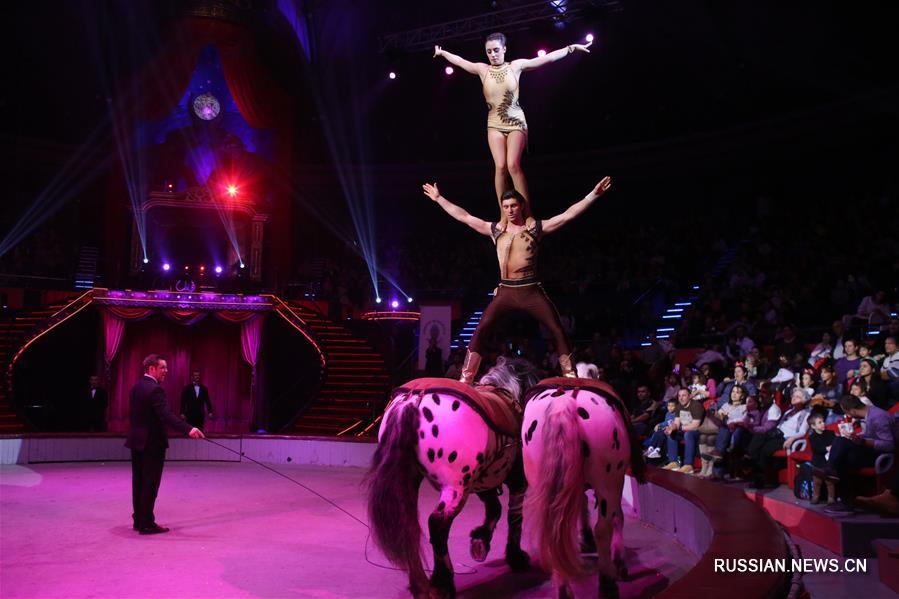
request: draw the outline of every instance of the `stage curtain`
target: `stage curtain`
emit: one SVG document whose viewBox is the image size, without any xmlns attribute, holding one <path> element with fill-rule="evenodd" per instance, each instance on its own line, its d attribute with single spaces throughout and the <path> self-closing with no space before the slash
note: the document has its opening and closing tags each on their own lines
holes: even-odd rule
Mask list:
<svg viewBox="0 0 899 599">
<path fill-rule="evenodd" d="M 110 383 L 111 369 L 111 365 L 117 353 L 124 335 L 125 322 L 121 319 L 117 317 L 108 310 L 104 309 L 102 315 L 104 334 L 104 358 L 105 372 L 104 376 L 107 387 Z"/>
<path fill-rule="evenodd" d="M 129 390 L 142 374 L 142 359 L 150 353 L 159 353 L 167 357 L 169 369 L 168 376 L 163 384 L 171 410 L 176 414 L 180 414 L 180 394 L 189 381 L 192 370 L 200 370 L 202 382 L 208 387 L 215 417 L 206 423 L 206 432 L 223 433 L 239 433 L 249 431 L 249 421 L 252 414 L 251 385 L 251 367 L 244 362 L 242 344 L 243 328 L 210 318 L 189 327 L 176 324 L 159 313 L 142 321 L 127 323 L 128 333 L 122 342 L 111 374 L 109 424 L 111 431 L 122 432 L 129 430 Z"/>
<path fill-rule="evenodd" d="M 106 310 L 117 318 L 128 321 L 136 321 L 145 319 L 155 312 L 154 308 L 142 307 L 132 307 L 110 306 L 106 306 Z"/>
<path fill-rule="evenodd" d="M 180 309 L 166 309 L 161 311 L 167 318 L 179 324 L 187 326 L 191 326 L 201 321 L 208 315 L 207 311 L 200 310 Z"/>
<path fill-rule="evenodd" d="M 261 340 L 263 319 L 261 316 L 257 316 L 242 323 L 241 330 L 241 340 L 242 354 L 245 361 L 255 370 L 259 348 Z"/>
<path fill-rule="evenodd" d="M 258 313 L 254 312 L 237 310 L 220 310 L 215 312 L 215 316 L 221 320 L 232 323 L 242 323 L 258 316 Z"/>
</svg>

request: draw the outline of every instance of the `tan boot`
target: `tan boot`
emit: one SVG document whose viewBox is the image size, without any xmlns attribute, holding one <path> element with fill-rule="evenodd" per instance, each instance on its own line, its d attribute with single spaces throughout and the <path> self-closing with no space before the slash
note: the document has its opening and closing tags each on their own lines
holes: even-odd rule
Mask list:
<svg viewBox="0 0 899 599">
<path fill-rule="evenodd" d="M 836 503 L 836 499 L 835 482 L 829 479 L 825 479 L 825 483 L 827 491 L 828 496 L 826 502 L 827 506 Z"/>
<path fill-rule="evenodd" d="M 460 381 L 466 384 L 473 385 L 481 363 L 481 355 L 476 352 L 469 351 L 466 354 L 462 369 Z"/>
<path fill-rule="evenodd" d="M 565 355 L 564 354 L 559 356 L 559 363 L 563 378 L 564 377 L 573 378 L 577 378 L 577 375 L 573 368 L 571 359 L 573 354 L 569 354 Z"/>
<path fill-rule="evenodd" d="M 816 505 L 821 503 L 822 479 L 817 477 L 813 477 L 813 494 L 810 503 Z"/>
</svg>

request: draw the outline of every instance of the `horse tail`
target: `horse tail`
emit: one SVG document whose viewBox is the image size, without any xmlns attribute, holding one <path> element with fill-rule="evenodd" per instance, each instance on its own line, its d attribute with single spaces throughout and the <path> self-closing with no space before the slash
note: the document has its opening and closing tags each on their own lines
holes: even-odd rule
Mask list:
<svg viewBox="0 0 899 599">
<path fill-rule="evenodd" d="M 578 522 L 585 491 L 584 460 L 579 440 L 579 428 L 576 402 L 568 398 L 560 398 L 549 404 L 542 429 L 543 451 L 538 484 L 530 489 L 528 515 L 535 520 L 535 529 L 539 537 L 542 565 L 566 579 L 576 578 L 582 574 L 583 570 L 578 541 Z"/>
<path fill-rule="evenodd" d="M 412 579 L 425 577 L 421 562 L 421 541 L 422 533 L 418 515 L 418 496 L 422 477 L 417 456 L 418 434 L 420 416 L 417 405 L 412 401 L 397 410 L 387 422 L 382 437 L 374 454 L 371 466 L 366 478 L 368 489 L 368 511 L 372 535 L 375 542 L 389 560 L 396 565 L 407 569 Z"/>
</svg>

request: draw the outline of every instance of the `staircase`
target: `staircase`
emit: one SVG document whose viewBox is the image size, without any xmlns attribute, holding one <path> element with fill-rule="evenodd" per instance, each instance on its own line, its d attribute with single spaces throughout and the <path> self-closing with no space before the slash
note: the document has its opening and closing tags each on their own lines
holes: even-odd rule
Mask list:
<svg viewBox="0 0 899 599">
<path fill-rule="evenodd" d="M 13 366 L 18 358 L 33 341 L 67 320 L 88 306 L 92 300 L 92 291 L 88 290 L 80 296 L 33 311 L 16 316 L 11 321 L 0 323 L 0 434 L 9 434 L 23 431 L 25 427 L 18 417 L 15 409 L 10 402 Z"/>
<path fill-rule="evenodd" d="M 450 346 L 451 349 L 457 349 L 459 348 L 466 349 L 477 327 L 490 300 L 488 300 L 470 315 L 456 337 L 452 342 Z M 487 294 L 492 300 L 493 292 Z"/>
<path fill-rule="evenodd" d="M 75 289 L 89 289 L 93 288 L 95 283 L 99 256 L 99 251 L 96 247 L 86 246 L 82 246 L 79 251 L 78 266 L 75 275 Z"/>
<path fill-rule="evenodd" d="M 389 376 L 382 357 L 365 341 L 357 338 L 345 327 L 297 303 L 291 302 L 290 309 L 304 321 L 313 332 L 327 358 L 324 382 L 310 408 L 297 419 L 291 432 L 300 435 L 335 436 L 349 436 L 362 431 L 364 426 L 375 416 L 374 410 L 383 406 L 390 388 Z"/>
<path fill-rule="evenodd" d="M 18 417 L 15 409 L 10 402 L 10 386 L 11 380 L 8 375 L 11 364 L 13 358 L 28 340 L 29 336 L 38 328 L 40 324 L 48 320 L 66 304 L 60 303 L 14 317 L 12 320 L 0 323 L 0 434 L 12 434 L 22 432 L 25 428 L 23 424 Z"/>
</svg>

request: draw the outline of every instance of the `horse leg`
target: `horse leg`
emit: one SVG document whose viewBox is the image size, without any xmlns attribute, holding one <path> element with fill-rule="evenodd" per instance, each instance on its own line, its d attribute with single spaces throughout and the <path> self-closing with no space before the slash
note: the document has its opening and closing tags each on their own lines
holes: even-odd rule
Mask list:
<svg viewBox="0 0 899 599">
<path fill-rule="evenodd" d="M 612 525 L 611 552 L 613 563 L 616 569 L 617 578 L 620 580 L 627 580 L 628 572 L 624 557 L 623 529 L 624 519 L 619 500 L 616 505 L 613 502 L 612 511 Z"/>
<path fill-rule="evenodd" d="M 434 569 L 430 580 L 432 597 L 443 599 L 455 598 L 455 590 L 452 563 L 448 554 L 448 536 L 453 520 L 459 512 L 464 504 L 465 496 L 463 488 L 447 486 L 442 488 L 439 503 L 428 519 L 429 535 L 434 554 Z"/>
<path fill-rule="evenodd" d="M 485 506 L 485 518 L 483 524 L 471 530 L 470 535 L 470 554 L 473 559 L 478 562 L 484 562 L 489 552 L 494 531 L 501 515 L 501 506 L 498 496 L 498 489 L 491 489 L 477 494 Z"/>
<path fill-rule="evenodd" d="M 556 591 L 556 595 L 557 599 L 575 599 L 575 596 L 569 581 L 563 579 L 553 572 L 553 581 Z"/>
<path fill-rule="evenodd" d="M 523 517 L 522 511 L 527 486 L 527 482 L 524 472 L 522 459 L 519 453 L 506 480 L 506 485 L 509 490 L 508 513 L 508 533 L 505 558 L 513 571 L 522 571 L 527 569 L 529 565 L 529 555 L 521 549 L 521 541 Z"/>
<path fill-rule="evenodd" d="M 590 518 L 588 500 L 585 493 L 584 500 L 581 505 L 581 553 L 590 554 L 596 553 L 596 544 L 593 531 L 590 522 Z"/>
<path fill-rule="evenodd" d="M 594 535 L 597 547 L 599 578 L 599 597 L 618 598 L 617 571 L 612 561 L 611 550 L 611 543 L 613 531 L 612 515 L 606 499 L 597 494 L 597 505 L 599 512 L 596 524 L 594 528 Z"/>
</svg>

